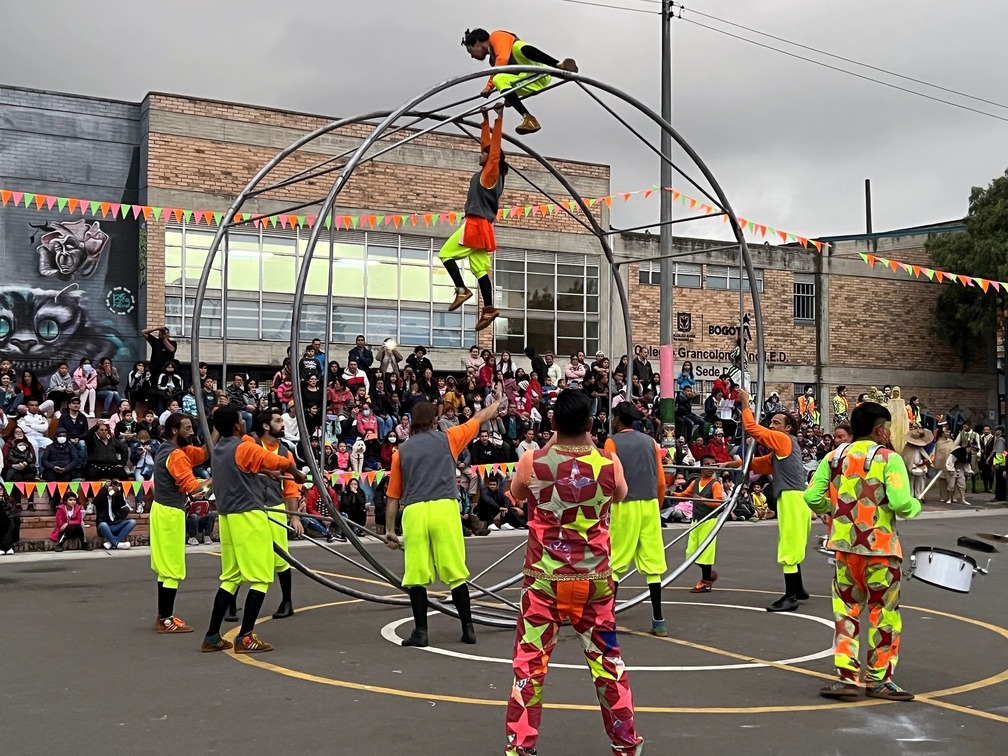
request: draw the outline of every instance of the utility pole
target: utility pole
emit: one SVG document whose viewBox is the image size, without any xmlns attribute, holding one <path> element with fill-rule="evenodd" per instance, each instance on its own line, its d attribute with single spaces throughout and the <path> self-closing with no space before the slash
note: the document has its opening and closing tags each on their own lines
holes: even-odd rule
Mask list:
<svg viewBox="0 0 1008 756">
<path fill-rule="evenodd" d="M 673 292 L 674 274 L 672 226 L 672 197 L 670 189 L 673 180 L 672 161 L 672 137 L 666 130 L 662 129 L 660 147 L 662 158 L 660 168 L 660 203 L 659 254 L 662 258 L 660 262 L 660 306 L 659 321 L 660 353 L 659 363 L 660 385 L 659 416 L 664 428 L 671 423 L 673 434 L 662 432 L 663 440 L 670 437 L 674 445 L 675 402 L 674 395 Z M 673 0 L 663 0 L 661 19 L 662 27 L 661 48 L 661 116 L 666 122 L 671 123 L 672 113 L 672 86 L 671 25 L 673 17 Z"/>
</svg>

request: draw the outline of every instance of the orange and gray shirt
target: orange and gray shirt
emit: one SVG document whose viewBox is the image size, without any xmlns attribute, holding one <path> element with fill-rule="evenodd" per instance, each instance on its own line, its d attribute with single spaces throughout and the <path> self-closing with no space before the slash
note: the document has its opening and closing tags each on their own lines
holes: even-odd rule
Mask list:
<svg viewBox="0 0 1008 756">
<path fill-rule="evenodd" d="M 170 441 L 164 441 L 155 454 L 153 478 L 155 501 L 162 505 L 178 509 L 186 509 L 187 495 L 193 493 L 201 484 L 201 480 L 194 475 L 193 468 L 206 462 L 206 450 L 202 447 L 190 446 L 180 447 Z"/>
<path fill-rule="evenodd" d="M 242 513 L 259 509 L 265 504 L 266 492 L 264 479 L 257 474 L 264 471 L 286 471 L 292 466 L 291 461 L 265 449 L 246 437 L 229 436 L 220 438 L 215 447 L 213 461 L 213 472 L 214 490 L 218 512 L 223 515 Z"/>
<path fill-rule="evenodd" d="M 664 499 L 666 487 L 663 465 L 664 452 L 650 436 L 633 429 L 626 429 L 609 437 L 604 444 L 604 448 L 618 457 L 622 464 L 628 488 L 624 501 L 644 501 L 656 499 L 659 503 Z"/>
</svg>

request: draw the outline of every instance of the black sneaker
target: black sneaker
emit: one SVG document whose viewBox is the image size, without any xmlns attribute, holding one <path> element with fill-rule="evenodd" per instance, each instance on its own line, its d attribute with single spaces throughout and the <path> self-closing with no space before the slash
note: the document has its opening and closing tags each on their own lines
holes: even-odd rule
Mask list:
<svg viewBox="0 0 1008 756">
<path fill-rule="evenodd" d="M 793 596 L 786 595 L 781 597 L 766 608 L 766 611 L 771 612 L 787 612 L 796 611 L 799 607 L 798 600 Z"/>
</svg>

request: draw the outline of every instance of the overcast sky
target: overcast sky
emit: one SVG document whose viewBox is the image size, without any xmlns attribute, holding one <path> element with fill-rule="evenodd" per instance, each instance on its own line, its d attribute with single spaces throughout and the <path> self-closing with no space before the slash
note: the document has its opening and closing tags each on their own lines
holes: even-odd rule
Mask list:
<svg viewBox="0 0 1008 756">
<path fill-rule="evenodd" d="M 378 0 L 368 3 L 313 0 L 218 2 L 175 0 L 170 3 L 50 0 L 36 3 L 5 3 L 0 33 L 0 80 L 7 84 L 139 101 L 147 91 L 157 90 L 340 116 L 396 105 L 437 81 L 487 65 L 470 60 L 459 42 L 465 27 L 505 28 L 557 57 L 575 56 L 584 74 L 607 81 L 659 109 L 660 16 L 592 7 L 563 0 Z M 963 216 L 971 185 L 986 184 L 1007 167 L 1008 122 L 974 114 L 811 65 L 682 21 L 673 22 L 673 124 L 710 167 L 739 215 L 806 236 L 864 232 L 863 179 L 872 178 L 875 230 L 938 222 Z M 1003 35 L 1008 23 L 1008 5 L 994 0 L 960 0 L 955 3 L 902 0 L 689 0 L 688 7 L 806 45 L 1008 105 Z M 545 128 L 529 142 L 547 154 L 611 163 L 614 191 L 635 190 L 658 182 L 658 159 L 573 87 L 564 87 L 532 105 Z M 629 225 L 656 220 L 659 203 L 653 198 L 614 207 L 614 224 Z M 934 94 L 1008 117 L 1008 110 L 929 90 Z M 656 10 L 652 0 L 596 0 L 608 4 Z M 755 37 L 686 11 L 685 18 Z M 721 226 L 696 233 L 716 236 Z"/>
</svg>

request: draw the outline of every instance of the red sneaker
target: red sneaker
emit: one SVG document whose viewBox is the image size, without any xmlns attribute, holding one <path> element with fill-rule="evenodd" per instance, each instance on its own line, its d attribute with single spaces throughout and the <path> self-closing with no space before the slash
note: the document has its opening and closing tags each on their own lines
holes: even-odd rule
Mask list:
<svg viewBox="0 0 1008 756">
<path fill-rule="evenodd" d="M 155 628 L 158 634 L 185 633 L 189 633 L 193 632 L 193 628 L 189 626 L 181 619 L 175 616 L 167 618 L 158 617 Z"/>
<path fill-rule="evenodd" d="M 242 654 L 265 653 L 273 650 L 273 646 L 266 642 L 261 641 L 254 632 L 238 638 L 234 646 L 234 650 L 236 654 Z"/>
</svg>

